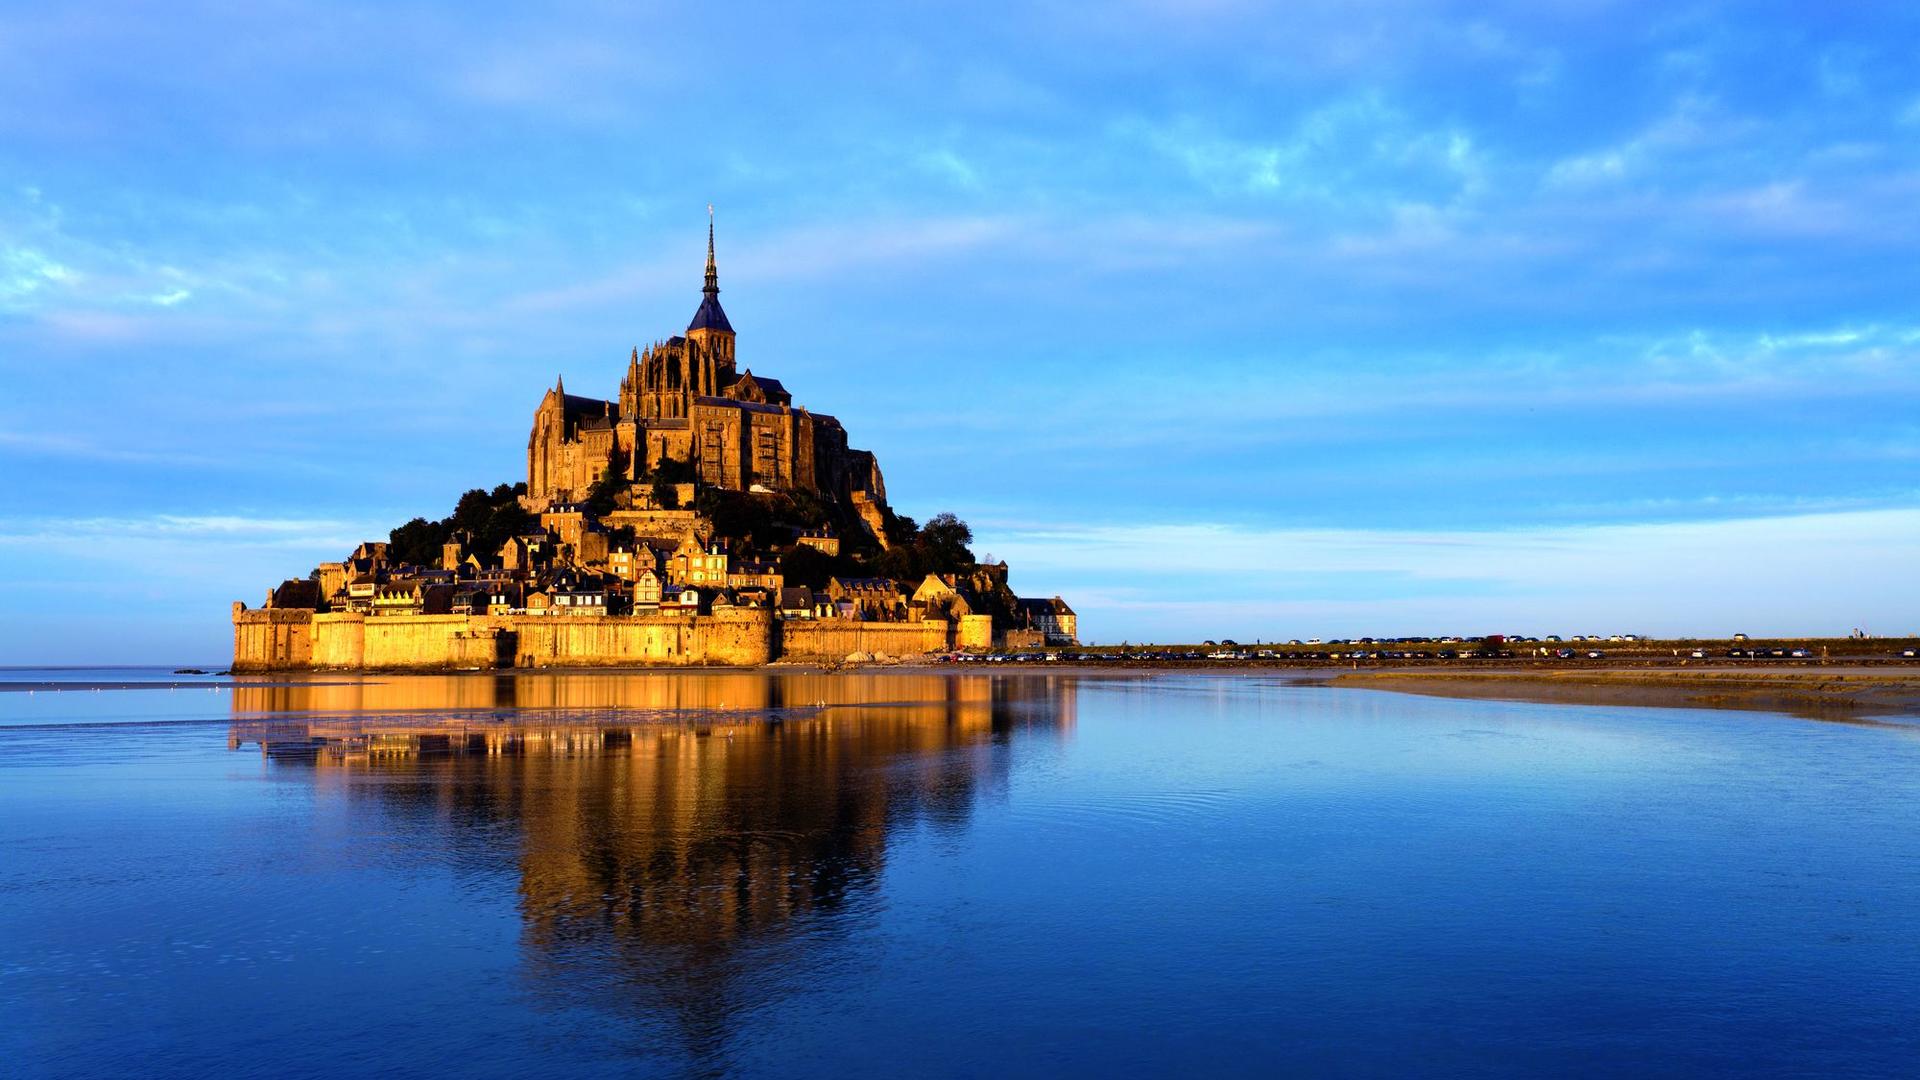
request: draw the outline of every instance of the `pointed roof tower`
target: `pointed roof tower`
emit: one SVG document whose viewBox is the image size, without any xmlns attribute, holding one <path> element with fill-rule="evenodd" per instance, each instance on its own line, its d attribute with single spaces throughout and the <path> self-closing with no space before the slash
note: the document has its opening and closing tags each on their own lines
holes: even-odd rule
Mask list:
<svg viewBox="0 0 1920 1080">
<path fill-rule="evenodd" d="M 703 291 L 704 297 L 688 327 L 688 331 L 709 330 L 732 334 L 733 330 L 718 300 L 717 268 L 714 241 L 713 208 L 709 203 L 709 239 Z"/>
</svg>

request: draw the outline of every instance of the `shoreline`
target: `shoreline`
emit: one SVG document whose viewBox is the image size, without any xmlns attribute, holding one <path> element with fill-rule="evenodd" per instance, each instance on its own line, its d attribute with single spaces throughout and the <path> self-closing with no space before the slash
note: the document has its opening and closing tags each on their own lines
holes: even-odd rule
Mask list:
<svg viewBox="0 0 1920 1080">
<path fill-rule="evenodd" d="M 0 692 L 59 693 L 137 690 L 313 688 L 417 679 L 579 678 L 591 677 L 755 675 L 935 676 L 1018 675 L 1122 680 L 1190 674 L 1214 678 L 1270 677 L 1304 687 L 1369 690 L 1452 698 L 1605 706 L 1733 709 L 1774 712 L 1818 719 L 1893 716 L 1920 718 L 1920 669 L 1890 665 L 1779 666 L 1762 669 L 1650 667 L 1604 669 L 1536 666 L 1449 670 L 1429 666 L 1355 670 L 1345 667 L 1249 663 L 1167 664 L 1091 664 L 1076 662 L 1010 662 L 978 666 L 902 659 L 894 662 L 847 664 L 795 662 L 748 666 L 598 666 L 477 670 L 329 670 L 217 673 L 176 678 L 0 681 Z"/>
</svg>

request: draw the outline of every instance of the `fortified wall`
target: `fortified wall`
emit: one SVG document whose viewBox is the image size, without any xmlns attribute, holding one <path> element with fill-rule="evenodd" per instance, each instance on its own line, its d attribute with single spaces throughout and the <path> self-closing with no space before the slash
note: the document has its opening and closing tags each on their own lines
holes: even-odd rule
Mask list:
<svg viewBox="0 0 1920 1080">
<path fill-rule="evenodd" d="M 985 616 L 964 616 L 959 621 L 875 622 L 845 619 L 777 620 L 769 610 L 749 609 L 705 615 L 666 614 L 628 617 L 561 615 L 369 615 L 282 609 L 251 609 L 233 604 L 234 672 L 286 670 L 453 670 L 612 666 L 759 666 L 777 659 L 835 661 L 860 653 L 911 656 L 957 648 L 983 648 L 991 644 L 991 620 Z"/>
</svg>

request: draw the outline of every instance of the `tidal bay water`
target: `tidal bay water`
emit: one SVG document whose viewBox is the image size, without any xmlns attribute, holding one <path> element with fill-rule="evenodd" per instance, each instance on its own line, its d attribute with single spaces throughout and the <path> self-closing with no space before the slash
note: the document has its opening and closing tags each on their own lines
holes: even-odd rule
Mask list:
<svg viewBox="0 0 1920 1080">
<path fill-rule="evenodd" d="M 1920 1068 L 1920 725 L 1832 723 L 1761 713 L 1460 701 L 1292 684 L 1282 677 L 695 673 L 223 680 L 150 672 L 14 673 L 0 696 L 0 1073 L 7 1076 L 1052 1075 L 1897 1076 Z"/>
</svg>

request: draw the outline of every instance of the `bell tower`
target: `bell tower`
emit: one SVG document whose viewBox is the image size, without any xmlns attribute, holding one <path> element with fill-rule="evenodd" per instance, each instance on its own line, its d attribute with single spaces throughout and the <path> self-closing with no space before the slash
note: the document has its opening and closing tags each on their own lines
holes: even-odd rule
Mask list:
<svg viewBox="0 0 1920 1080">
<path fill-rule="evenodd" d="M 717 269 L 714 240 L 713 207 L 709 204 L 709 239 L 702 301 L 689 325 L 686 335 L 695 366 L 712 374 L 706 385 L 699 392 L 713 395 L 733 381 L 735 369 L 735 334 L 718 299 Z"/>
</svg>

